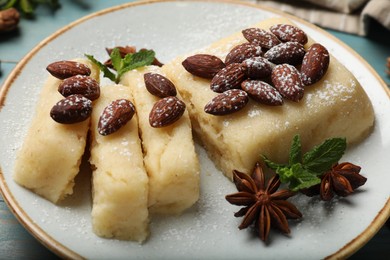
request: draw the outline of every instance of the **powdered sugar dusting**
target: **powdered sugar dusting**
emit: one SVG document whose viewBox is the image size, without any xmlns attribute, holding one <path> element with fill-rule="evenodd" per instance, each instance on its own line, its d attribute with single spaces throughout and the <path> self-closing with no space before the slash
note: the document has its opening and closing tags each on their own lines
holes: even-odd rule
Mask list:
<svg viewBox="0 0 390 260">
<path fill-rule="evenodd" d="M 312 100 L 315 96 L 316 102 L 320 102 L 327 105 L 331 105 L 335 103 L 337 99 L 343 101 L 347 101 L 351 99 L 356 87 L 356 83 L 354 79 L 349 79 L 348 85 L 338 82 L 332 82 L 326 79 L 322 84 L 321 88 L 317 88 L 314 92 L 306 94 L 306 100 L 308 107 L 316 107 L 318 103 L 314 103 Z"/>
<path fill-rule="evenodd" d="M 262 114 L 261 110 L 257 108 L 253 107 L 250 110 L 249 108 L 248 115 L 251 118 L 259 116 Z"/>
</svg>

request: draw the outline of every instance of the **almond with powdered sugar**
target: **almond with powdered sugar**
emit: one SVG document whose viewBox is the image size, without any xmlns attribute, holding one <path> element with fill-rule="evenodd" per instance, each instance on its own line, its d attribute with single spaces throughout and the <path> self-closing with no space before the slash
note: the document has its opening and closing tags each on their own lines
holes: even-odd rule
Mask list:
<svg viewBox="0 0 390 260">
<path fill-rule="evenodd" d="M 153 73 L 149 72 L 151 73 L 145 73 L 144 76 L 144 80 L 145 86 L 149 93 L 150 93 L 155 96 L 162 98 L 170 96 L 176 96 L 177 94 L 176 89 L 173 83 L 168 79 L 162 75 L 157 73 Z"/>
<path fill-rule="evenodd" d="M 242 82 L 241 87 L 252 99 L 258 102 L 263 104 L 275 106 L 282 105 L 283 103 L 283 99 L 281 94 L 273 87 L 269 84 L 263 81 L 257 80 L 246 80 Z"/>
<path fill-rule="evenodd" d="M 299 71 L 293 66 L 288 64 L 282 64 L 274 67 L 271 77 L 272 78 L 272 82 L 277 90 L 279 91 L 284 98 L 297 102 L 302 99 L 304 94 L 304 90 Z"/>
<path fill-rule="evenodd" d="M 80 94 L 89 99 L 93 101 L 94 100 L 100 97 L 100 90 L 99 83 L 94 79 L 89 76 L 83 75 L 77 75 L 66 79 L 59 85 L 58 89 L 59 93 L 65 97 L 66 97 L 73 94 Z"/>
<path fill-rule="evenodd" d="M 281 64 L 285 63 L 293 65 L 297 65 L 301 63 L 306 52 L 302 44 L 301 44 L 297 42 L 286 42 L 273 47 L 267 51 L 264 55 L 264 57 L 274 64 Z"/>
<path fill-rule="evenodd" d="M 232 63 L 221 70 L 212 78 L 210 86 L 211 90 L 215 92 L 221 93 L 230 89 L 239 88 L 242 81 L 244 80 L 245 76 L 241 64 L 236 63 Z"/>
<path fill-rule="evenodd" d="M 132 102 L 126 99 L 118 99 L 111 102 L 103 111 L 99 119 L 98 126 L 98 130 L 99 134 L 105 136 L 113 133 L 117 131 L 129 121 L 131 120 L 135 113 L 135 108 Z"/>
<path fill-rule="evenodd" d="M 75 94 L 67 97 L 61 100 L 54 105 L 50 111 L 50 115 L 54 121 L 63 124 L 71 124 L 81 122 L 87 119 L 91 115 L 92 111 L 92 101 L 79 94 Z"/>
<path fill-rule="evenodd" d="M 276 36 L 269 32 L 263 29 L 257 28 L 249 28 L 242 31 L 243 36 L 251 43 L 258 45 L 264 48 L 269 49 L 281 43 L 281 42 Z"/>
<path fill-rule="evenodd" d="M 308 42 L 308 38 L 305 32 L 299 28 L 295 26 L 288 24 L 277 24 L 270 27 L 270 31 L 275 35 L 283 42 L 297 42 L 303 45 L 307 43 Z"/>
<path fill-rule="evenodd" d="M 228 65 L 234 63 L 240 63 L 249 58 L 254 57 L 260 56 L 262 54 L 262 50 L 260 46 L 254 45 L 250 43 L 244 43 L 239 45 L 238 45 L 231 50 L 227 55 L 225 59 L 225 64 Z"/>
<path fill-rule="evenodd" d="M 249 100 L 248 95 L 245 91 L 238 89 L 232 89 L 224 92 L 218 95 L 211 100 L 204 108 L 204 112 L 214 115 L 225 115 L 233 113 L 243 108 L 247 104 Z"/>
<path fill-rule="evenodd" d="M 176 97 L 170 96 L 160 100 L 155 103 L 150 112 L 149 117 L 149 122 L 152 127 L 158 128 L 167 126 L 172 124 L 181 118 L 184 112 L 186 107 L 185 103 Z"/>
<path fill-rule="evenodd" d="M 81 63 L 73 61 L 68 61 L 64 60 L 66 61 L 60 61 L 54 62 L 48 65 L 46 69 L 53 76 L 59 79 L 64 79 L 77 75 L 90 75 L 91 71 L 89 67 Z"/>
<path fill-rule="evenodd" d="M 266 59 L 262 57 L 255 57 L 247 59 L 246 60 L 242 62 L 242 69 L 246 75 L 248 77 L 252 79 L 260 79 L 265 78 L 271 75 L 272 69 L 275 65 L 270 62 Z"/>
<path fill-rule="evenodd" d="M 327 50 L 324 46 L 318 43 L 315 43 L 309 48 L 303 59 L 301 70 L 301 74 L 302 82 L 305 86 L 313 84 L 319 81 L 325 74 L 329 66 L 330 58 L 329 52 Z"/>
</svg>

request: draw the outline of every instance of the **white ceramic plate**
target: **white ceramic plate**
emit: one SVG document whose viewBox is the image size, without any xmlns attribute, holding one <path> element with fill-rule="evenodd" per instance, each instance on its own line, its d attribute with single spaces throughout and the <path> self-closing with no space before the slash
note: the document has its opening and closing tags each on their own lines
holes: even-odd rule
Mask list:
<svg viewBox="0 0 390 260">
<path fill-rule="evenodd" d="M 294 21 L 317 41 L 323 44 L 353 72 L 364 87 L 373 103 L 376 117 L 376 125 L 373 134 L 360 145 L 349 149 L 343 159 L 363 166 L 362 174 L 368 177 L 367 183 L 352 196 L 325 204 L 300 195 L 292 199 L 305 215 L 302 221 L 291 223 L 291 236 L 286 236 L 271 231 L 269 246 L 265 245 L 248 230 L 239 231 L 237 227 L 241 220 L 232 216 L 239 208 L 226 203 L 224 196 L 235 191 L 235 187 L 216 170 L 201 148 L 197 147 L 202 166 L 201 197 L 198 203 L 186 213 L 178 217 L 152 218 L 151 235 L 145 244 L 99 238 L 91 231 L 90 212 L 91 207 L 89 174 L 78 176 L 74 195 L 59 206 L 54 205 L 14 183 L 11 176 L 16 152 L 21 144 L 34 110 L 34 105 L 47 74 L 44 70 L 48 64 L 56 60 L 80 57 L 85 53 L 93 54 L 102 61 L 107 57 L 103 48 L 130 44 L 155 50 L 160 60 L 166 62 L 178 55 L 209 44 L 213 41 L 254 24 L 266 18 L 284 14 L 242 3 L 208 2 L 198 1 L 185 3 L 174 1 L 170 2 L 147 2 L 125 5 L 94 14 L 78 21 L 51 36 L 29 53 L 11 74 L 2 89 L 0 100 L 2 106 L 0 116 L 0 157 L 1 169 L 0 182 L 3 196 L 24 226 L 49 248 L 61 256 L 93 258 L 168 258 L 221 258 L 226 259 L 253 258 L 276 259 L 282 258 L 317 259 L 332 256 L 346 256 L 352 254 L 372 237 L 390 214 L 389 191 L 388 156 L 390 152 L 390 109 L 389 94 L 384 84 L 370 67 L 358 55 L 325 32 L 301 20 Z"/>
</svg>

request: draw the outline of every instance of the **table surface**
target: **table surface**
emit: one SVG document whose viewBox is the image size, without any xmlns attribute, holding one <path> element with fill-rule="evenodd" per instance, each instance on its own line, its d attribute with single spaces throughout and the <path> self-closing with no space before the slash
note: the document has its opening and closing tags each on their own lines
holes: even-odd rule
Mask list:
<svg viewBox="0 0 390 260">
<path fill-rule="evenodd" d="M 8 61 L 19 61 L 36 45 L 48 36 L 69 23 L 88 14 L 113 6 L 129 2 L 125 0 L 109 0 L 111 1 L 97 0 L 92 1 L 84 0 L 63 0 L 61 8 L 54 12 L 44 6 L 39 6 L 37 10 L 35 19 L 21 19 L 18 31 L 8 34 L 0 34 L 0 59 Z M 19 223 L 9 210 L 0 194 L 0 259 L 38 259 L 55 258 L 57 257 L 42 245 L 31 235 Z M 375 22 L 372 26 L 372 33 L 366 37 L 361 37 L 330 30 L 326 30 L 351 47 L 367 61 L 388 85 L 390 82 L 390 78 L 385 73 L 386 58 L 390 56 L 390 32 L 383 28 Z M 366 259 L 374 257 L 376 259 L 386 259 L 390 254 L 390 225 L 388 222 L 368 243 L 351 257 L 351 259 Z M 6 78 L 15 66 L 13 63 L 3 63 L 1 66 L 2 74 L 0 77 L 0 86 L 3 84 Z"/>
</svg>

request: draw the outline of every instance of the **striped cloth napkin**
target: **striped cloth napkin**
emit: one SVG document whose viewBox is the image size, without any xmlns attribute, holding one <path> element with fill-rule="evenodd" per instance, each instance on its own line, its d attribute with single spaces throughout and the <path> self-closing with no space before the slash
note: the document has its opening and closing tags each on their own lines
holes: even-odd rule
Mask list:
<svg viewBox="0 0 390 260">
<path fill-rule="evenodd" d="M 249 0 L 249 1 L 274 8 L 294 15 L 315 24 L 328 28 L 353 34 L 357 34 L 363 36 L 368 34 L 370 29 L 370 25 L 374 19 L 390 31 L 390 0 L 305 0 L 276 0 L 272 1 L 266 0 Z"/>
</svg>

